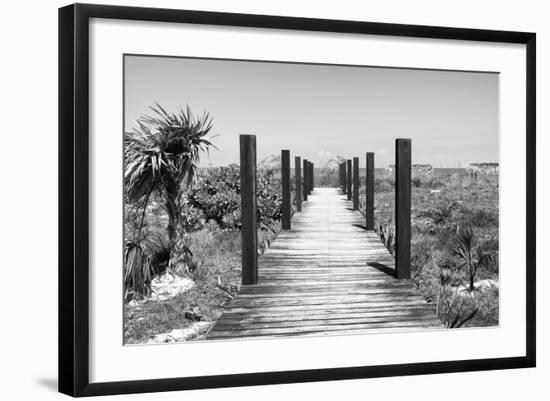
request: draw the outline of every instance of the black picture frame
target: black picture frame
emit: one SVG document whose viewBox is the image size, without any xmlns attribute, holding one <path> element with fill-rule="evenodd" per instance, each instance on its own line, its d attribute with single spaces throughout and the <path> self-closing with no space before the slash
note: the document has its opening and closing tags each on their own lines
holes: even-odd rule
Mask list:
<svg viewBox="0 0 550 401">
<path fill-rule="evenodd" d="M 59 373 L 59 391 L 72 396 L 87 396 L 274 384 L 457 372 L 535 367 L 536 362 L 536 154 L 536 33 L 455 28 L 274 16 L 98 5 L 74 4 L 59 9 Z M 99 18 L 261 28 L 395 36 L 525 44 L 526 48 L 526 311 L 526 354 L 518 357 L 388 365 L 222 375 L 95 383 L 89 382 L 89 248 L 89 195 L 88 100 L 89 22 L 91 18 Z"/>
</svg>

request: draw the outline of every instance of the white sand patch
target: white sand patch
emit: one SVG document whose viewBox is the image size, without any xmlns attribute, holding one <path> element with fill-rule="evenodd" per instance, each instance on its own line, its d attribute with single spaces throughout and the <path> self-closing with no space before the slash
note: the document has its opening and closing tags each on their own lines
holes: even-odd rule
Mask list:
<svg viewBox="0 0 550 401">
<path fill-rule="evenodd" d="M 152 280 L 151 286 L 152 294 L 150 298 L 152 300 L 157 300 L 161 301 L 172 298 L 178 294 L 187 291 L 194 286 L 194 281 L 187 277 L 182 277 L 170 273 L 166 273 L 156 277 Z"/>
<path fill-rule="evenodd" d="M 201 333 L 203 333 L 215 322 L 196 322 L 183 329 L 175 329 L 168 333 L 163 333 L 155 335 L 155 336 L 146 342 L 150 344 L 157 343 L 169 343 L 185 341 L 195 337 Z"/>
<path fill-rule="evenodd" d="M 195 284 L 191 278 L 178 276 L 168 272 L 154 278 L 151 283 L 151 296 L 142 300 L 131 300 L 126 306 L 133 307 L 137 307 L 149 301 L 163 301 L 174 297 L 179 294 L 187 291 L 192 288 Z"/>
<path fill-rule="evenodd" d="M 489 279 L 484 279 L 486 280 L 481 280 L 474 283 L 474 287 L 476 291 L 481 291 L 493 288 L 499 288 L 499 283 L 497 280 Z M 469 288 L 469 286 L 462 285 L 458 287 L 458 293 L 463 294 L 470 293 Z"/>
</svg>

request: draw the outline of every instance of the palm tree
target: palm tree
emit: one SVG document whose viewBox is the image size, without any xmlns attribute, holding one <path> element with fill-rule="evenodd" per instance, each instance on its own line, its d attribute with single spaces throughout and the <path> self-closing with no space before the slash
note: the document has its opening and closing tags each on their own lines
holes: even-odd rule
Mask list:
<svg viewBox="0 0 550 401">
<path fill-rule="evenodd" d="M 168 244 L 171 250 L 170 261 L 171 265 L 185 259 L 187 255 L 180 223 L 185 189 L 195 180 L 201 152 L 207 152 L 212 144 L 206 137 L 212 127 L 212 119 L 207 112 L 195 119 L 188 105 L 185 111 L 182 107 L 177 113 L 168 113 L 156 102 L 154 107 L 150 107 L 154 114 L 152 116 L 144 115 L 137 120 L 138 127 L 124 135 L 124 149 L 125 171 L 124 175 L 126 195 L 130 202 L 142 201 L 145 209 L 152 192 L 157 193 L 164 202 L 168 217 Z"/>
<path fill-rule="evenodd" d="M 494 261 L 494 255 L 498 248 L 498 242 L 494 240 L 485 241 L 478 245 L 476 243 L 476 236 L 471 228 L 459 230 L 452 251 L 453 255 L 458 257 L 461 261 L 459 268 L 466 267 L 469 280 L 469 290 L 474 292 L 475 286 L 475 278 L 479 268 L 483 266 L 487 266 Z"/>
</svg>

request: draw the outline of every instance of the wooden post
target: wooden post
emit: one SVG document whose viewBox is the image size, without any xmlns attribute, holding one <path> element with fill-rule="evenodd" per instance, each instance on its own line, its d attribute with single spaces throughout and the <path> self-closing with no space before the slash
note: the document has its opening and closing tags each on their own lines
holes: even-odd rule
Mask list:
<svg viewBox="0 0 550 401">
<path fill-rule="evenodd" d="M 353 161 L 353 209 L 358 211 L 359 207 L 359 158 L 354 156 Z"/>
<path fill-rule="evenodd" d="M 301 166 L 301 159 L 298 155 L 295 158 L 295 188 L 296 208 L 299 213 L 302 209 L 302 189 Z"/>
<path fill-rule="evenodd" d="M 341 167 L 341 189 L 343 194 L 347 193 L 346 192 L 346 163 L 345 161 L 340 163 Z"/>
<path fill-rule="evenodd" d="M 308 184 L 308 163 L 307 159 L 303 159 L 303 200 L 306 201 L 308 200 L 308 192 L 307 188 Z"/>
<path fill-rule="evenodd" d="M 290 180 L 290 150 L 281 150 L 281 167 L 282 189 L 282 230 L 290 230 L 291 226 L 291 211 Z"/>
<path fill-rule="evenodd" d="M 347 165 L 346 169 L 347 173 L 346 181 L 347 187 L 346 192 L 348 201 L 352 199 L 352 160 L 348 159 L 347 161 Z"/>
<path fill-rule="evenodd" d="M 308 181 L 307 186 L 308 196 L 311 195 L 311 162 L 308 161 Z"/>
<path fill-rule="evenodd" d="M 342 171 L 343 177 L 343 194 L 346 194 L 347 192 L 347 176 L 346 161 L 343 161 L 342 163 L 342 167 L 343 173 Z"/>
<path fill-rule="evenodd" d="M 411 139 L 404 139 L 400 138 L 396 140 L 395 191 L 395 213 L 396 235 L 396 246 L 395 255 L 396 277 L 399 279 L 409 279 L 411 276 L 410 270 L 411 236 Z"/>
<path fill-rule="evenodd" d="M 374 230 L 374 153 L 368 151 L 366 154 L 366 210 L 365 214 L 366 220 L 366 226 L 367 230 Z"/>
<path fill-rule="evenodd" d="M 338 165 L 338 186 L 341 190 L 343 186 L 343 175 L 342 177 L 343 170 L 341 161 Z"/>
<path fill-rule="evenodd" d="M 257 211 L 256 190 L 257 186 L 256 177 L 256 135 L 240 135 L 240 159 L 241 225 L 242 271 L 242 285 L 256 284 L 258 279 L 257 238 Z"/>
<path fill-rule="evenodd" d="M 310 189 L 310 193 L 314 190 L 315 184 L 314 177 L 315 179 L 314 167 L 314 163 L 311 163 L 311 173 L 310 178 L 311 182 Z"/>
<path fill-rule="evenodd" d="M 311 162 L 308 161 L 307 167 L 308 171 L 307 178 L 307 190 L 308 196 L 311 195 Z"/>
</svg>

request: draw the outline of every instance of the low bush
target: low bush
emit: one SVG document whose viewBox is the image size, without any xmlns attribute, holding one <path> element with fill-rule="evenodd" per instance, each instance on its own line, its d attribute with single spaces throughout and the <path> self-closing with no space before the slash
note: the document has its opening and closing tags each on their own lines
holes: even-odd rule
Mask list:
<svg viewBox="0 0 550 401">
<path fill-rule="evenodd" d="M 233 220 L 224 217 L 233 214 L 240 206 L 240 174 L 238 165 L 234 164 L 226 167 L 209 168 L 199 172 L 197 183 L 188 191 L 187 198 L 190 206 L 201 212 L 206 222 L 213 221 L 218 224 L 221 228 L 237 228 L 237 222 Z"/>
<path fill-rule="evenodd" d="M 240 229 L 240 171 L 238 165 L 234 164 L 226 167 L 209 168 L 199 174 L 198 181 L 189 192 L 187 196 L 190 205 L 201 212 L 206 222 L 213 221 L 222 229 Z M 282 209 L 282 196 L 281 181 L 272 165 L 274 163 L 270 158 L 270 162 L 259 168 L 257 176 L 257 191 L 258 223 L 270 226 L 281 219 Z"/>
<path fill-rule="evenodd" d="M 150 295 L 150 286 L 154 272 L 149 255 L 148 256 L 141 244 L 133 243 L 127 243 L 125 247 L 124 258 L 124 298 L 128 300 L 133 298 L 137 300 Z"/>
<path fill-rule="evenodd" d="M 465 174 L 454 173 L 446 176 L 435 175 L 418 177 L 412 188 L 412 200 L 411 277 L 427 301 L 432 304 L 438 315 L 448 328 L 498 325 L 498 287 L 477 289 L 480 279 L 498 283 L 498 188 L 493 182 L 499 182 L 495 178 L 472 180 Z M 389 252 L 393 255 L 395 247 L 394 208 L 395 197 L 393 176 L 388 174 L 377 177 L 375 183 L 375 228 Z M 466 230 L 472 233 L 472 241 L 462 235 Z M 362 197 L 360 210 L 364 211 L 364 193 L 360 192 Z M 431 191 L 436 187 L 440 191 Z"/>
</svg>

